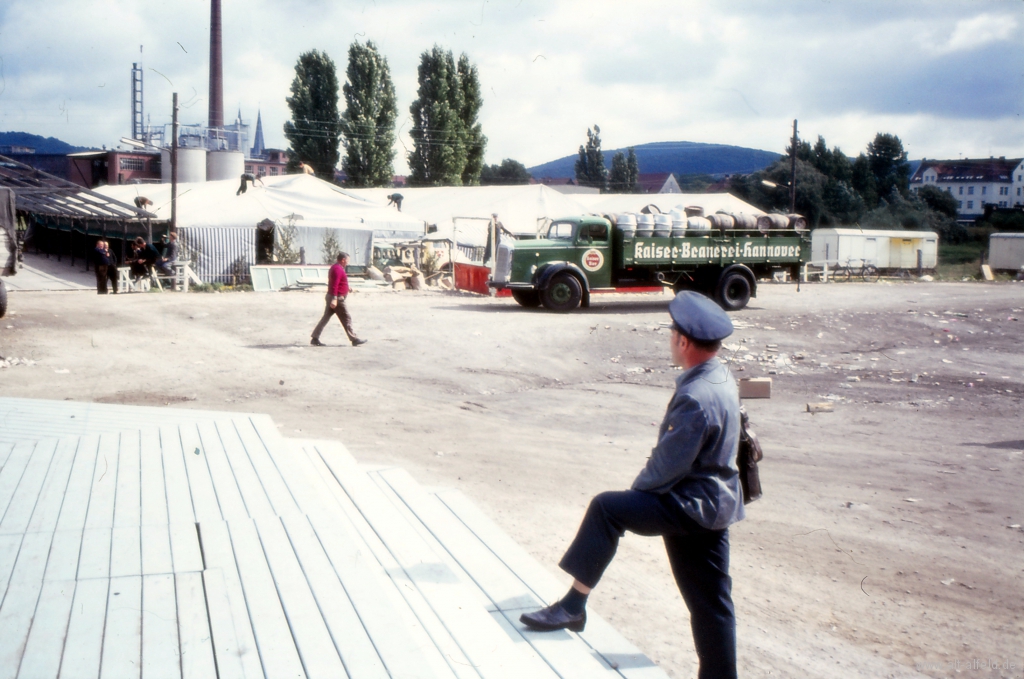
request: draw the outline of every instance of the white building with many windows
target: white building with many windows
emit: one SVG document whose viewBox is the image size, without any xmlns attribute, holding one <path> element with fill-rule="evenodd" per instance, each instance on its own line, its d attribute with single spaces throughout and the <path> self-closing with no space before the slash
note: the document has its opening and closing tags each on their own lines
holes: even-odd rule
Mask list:
<svg viewBox="0 0 1024 679">
<path fill-rule="evenodd" d="M 972 220 L 983 215 L 985 205 L 990 204 L 1004 208 L 1024 206 L 1024 158 L 1010 159 L 1002 157 L 986 159 L 940 160 L 922 160 L 921 164 L 910 180 L 910 187 L 915 190 L 927 185 L 935 186 L 951 194 L 959 202 L 959 220 Z"/>
</svg>

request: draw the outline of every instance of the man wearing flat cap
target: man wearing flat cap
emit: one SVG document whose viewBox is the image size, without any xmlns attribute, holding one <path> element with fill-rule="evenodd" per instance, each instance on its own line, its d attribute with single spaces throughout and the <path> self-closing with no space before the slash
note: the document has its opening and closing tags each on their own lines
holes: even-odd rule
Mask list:
<svg viewBox="0 0 1024 679">
<path fill-rule="evenodd" d="M 722 341 L 734 331 L 731 320 L 719 306 L 698 292 L 680 292 L 668 306 L 673 323 L 670 346 L 673 363 L 683 368 L 647 464 L 634 481 L 630 490 L 604 492 L 593 498 L 575 538 L 558 565 L 575 579 L 567 595 L 552 605 L 520 617 L 528 628 L 547 631 L 562 629 L 582 631 L 586 623 L 585 601 L 613 558 L 620 538 L 627 530 L 644 536 L 662 536 L 677 585 L 689 610 L 695 647 L 699 658 L 699 679 L 736 678 L 735 621 L 728 570 L 729 558 L 728 526 L 745 517 L 736 459 L 740 430 L 740 407 L 736 383 L 729 370 L 716 357 Z"/>
</svg>

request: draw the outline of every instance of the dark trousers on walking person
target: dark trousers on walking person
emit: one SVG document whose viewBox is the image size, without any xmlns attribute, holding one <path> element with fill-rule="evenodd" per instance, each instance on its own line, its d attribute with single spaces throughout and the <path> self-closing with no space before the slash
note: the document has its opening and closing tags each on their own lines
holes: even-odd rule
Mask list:
<svg viewBox="0 0 1024 679">
<path fill-rule="evenodd" d="M 350 342 L 354 344 L 362 343 L 353 330 L 350 316 L 347 311 L 345 304 L 345 298 L 338 297 L 336 306 L 332 309 L 331 302 L 335 299 L 330 293 L 326 297 L 326 304 L 324 312 L 320 320 L 312 333 L 312 339 L 318 341 L 323 331 L 333 316 L 337 316 Z"/>
<path fill-rule="evenodd" d="M 676 583 L 690 612 L 691 627 L 695 648 L 700 660 L 698 679 L 733 679 L 737 676 L 735 618 L 731 592 L 728 530 L 714 531 L 706 529 L 689 517 L 671 495 L 629 490 L 600 493 L 592 500 L 574 540 L 559 563 L 562 569 L 588 587 L 595 587 L 615 554 L 619 540 L 626 531 L 646 536 L 662 536 Z"/>
<path fill-rule="evenodd" d="M 118 270 L 116 266 L 112 265 L 106 265 L 100 264 L 95 267 L 98 294 L 107 294 L 107 285 L 108 279 L 115 295 L 118 290 Z"/>
</svg>

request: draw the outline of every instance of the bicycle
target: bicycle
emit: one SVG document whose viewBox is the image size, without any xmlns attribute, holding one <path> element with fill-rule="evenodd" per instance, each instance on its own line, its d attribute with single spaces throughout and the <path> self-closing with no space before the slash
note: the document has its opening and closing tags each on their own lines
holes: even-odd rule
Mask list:
<svg viewBox="0 0 1024 679">
<path fill-rule="evenodd" d="M 857 267 L 851 263 L 856 260 L 849 259 L 845 266 L 837 267 L 834 276 L 835 280 L 841 282 L 850 282 L 854 276 L 858 276 L 865 282 L 873 283 L 879 280 L 880 274 L 878 268 L 864 260 L 857 260 L 861 263 Z"/>
</svg>

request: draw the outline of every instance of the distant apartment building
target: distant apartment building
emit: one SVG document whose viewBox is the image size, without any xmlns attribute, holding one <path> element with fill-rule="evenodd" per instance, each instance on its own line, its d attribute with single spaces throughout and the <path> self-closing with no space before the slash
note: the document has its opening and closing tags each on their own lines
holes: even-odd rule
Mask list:
<svg viewBox="0 0 1024 679">
<path fill-rule="evenodd" d="M 264 149 L 259 157 L 246 158 L 244 163 L 245 172 L 259 177 L 284 175 L 288 159 L 288 154 L 286 150 L 276 149 Z"/>
<path fill-rule="evenodd" d="M 916 190 L 923 186 L 934 186 L 952 195 L 958 201 L 959 221 L 971 221 L 983 215 L 986 203 L 1001 208 L 1024 206 L 1024 159 L 993 158 L 986 159 L 940 160 L 922 160 L 921 164 L 910 180 L 911 189 Z"/>
</svg>

